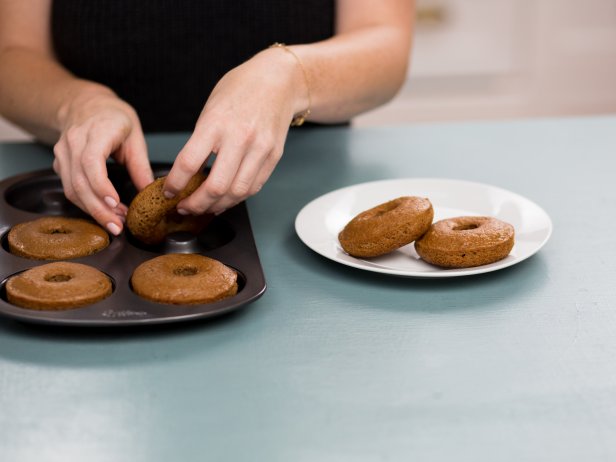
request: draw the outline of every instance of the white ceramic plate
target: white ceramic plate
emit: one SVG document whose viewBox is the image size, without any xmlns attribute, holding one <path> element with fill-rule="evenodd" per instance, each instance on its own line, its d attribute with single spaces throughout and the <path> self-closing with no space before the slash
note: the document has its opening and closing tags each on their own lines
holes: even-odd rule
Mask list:
<svg viewBox="0 0 616 462">
<path fill-rule="evenodd" d="M 528 258 L 540 250 L 550 237 L 552 230 L 552 221 L 543 209 L 528 199 L 515 193 L 494 186 L 459 180 L 410 178 L 378 181 L 360 184 L 340 189 L 321 196 L 305 206 L 296 217 L 295 226 L 298 236 L 310 248 L 323 256 L 342 264 L 370 271 L 409 277 L 432 278 L 455 277 L 489 272 L 511 266 Z M 358 213 L 400 196 L 419 196 L 429 198 L 433 205 L 435 214 L 434 221 L 457 216 L 492 216 L 512 224 L 515 229 L 515 244 L 510 254 L 501 261 L 473 268 L 457 269 L 444 269 L 428 264 L 419 258 L 412 243 L 384 256 L 367 259 L 351 257 L 342 250 L 337 237 L 341 229 Z"/>
</svg>

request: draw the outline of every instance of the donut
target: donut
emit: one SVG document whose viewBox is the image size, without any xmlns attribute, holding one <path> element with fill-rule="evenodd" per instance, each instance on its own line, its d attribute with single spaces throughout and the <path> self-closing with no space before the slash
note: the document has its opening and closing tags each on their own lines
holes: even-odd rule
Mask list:
<svg viewBox="0 0 616 462">
<path fill-rule="evenodd" d="M 360 213 L 351 220 L 338 235 L 339 242 L 346 253 L 355 257 L 374 257 L 386 254 L 396 249 L 408 244 L 422 236 L 430 227 L 433 217 L 433 207 L 428 199 L 412 196 L 405 196 L 387 202 Z"/>
<path fill-rule="evenodd" d="M 9 302 L 20 307 L 38 310 L 45 310 L 56 311 L 69 309 L 95 303 L 109 296 L 112 292 L 112 284 L 110 280 L 105 274 L 90 266 L 72 262 L 53 262 L 29 269 L 9 278 L 6 284 L 6 295 Z"/>
<path fill-rule="evenodd" d="M 100 251 L 109 245 L 109 236 L 100 226 L 83 219 L 60 217 L 44 217 L 28 222 L 18 224 L 12 228 L 8 234 L 9 252 L 24 258 L 40 260 L 64 260 L 87 256 Z"/>
<path fill-rule="evenodd" d="M 217 260 L 196 254 L 168 254 L 153 258 L 143 263 L 136 268 L 131 278 L 131 284 L 134 292 L 143 298 L 151 301 L 168 304 L 195 304 L 210 303 L 230 297 L 238 292 L 237 273 L 233 270 Z"/>
<path fill-rule="evenodd" d="M 510 252 L 514 244 L 514 229 L 512 225 L 492 217 L 463 216 L 439 221 L 433 224 L 423 237 L 415 242 L 415 248 L 420 257 L 427 262 L 439 266 L 449 268 L 462 268 L 480 266 L 498 261 L 506 257 Z"/>
<path fill-rule="evenodd" d="M 133 236 L 145 244 L 153 245 L 162 243 L 168 234 L 182 231 L 197 234 L 210 222 L 213 216 L 209 213 L 198 216 L 183 216 L 177 213 L 176 207 L 179 202 L 194 192 L 206 178 L 201 172 L 192 177 L 185 188 L 173 198 L 169 199 L 163 195 L 163 188 L 166 177 L 158 178 L 137 194 L 130 204 L 127 214 L 126 221 L 127 226 Z"/>
</svg>

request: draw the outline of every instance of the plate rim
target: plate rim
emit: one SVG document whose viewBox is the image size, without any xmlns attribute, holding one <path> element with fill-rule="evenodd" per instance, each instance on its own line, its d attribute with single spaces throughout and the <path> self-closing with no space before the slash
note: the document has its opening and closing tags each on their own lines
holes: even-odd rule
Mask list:
<svg viewBox="0 0 616 462">
<path fill-rule="evenodd" d="M 314 198 L 304 205 L 297 214 L 294 223 L 295 231 L 300 240 L 309 248 L 316 253 L 336 263 L 370 272 L 395 276 L 422 279 L 437 279 L 470 276 L 492 272 L 510 267 L 522 262 L 536 254 L 546 245 L 553 233 L 553 222 L 550 216 L 543 207 L 527 197 L 515 192 L 501 187 L 486 183 L 462 179 L 439 177 L 405 177 L 369 181 L 345 186 L 328 192 Z M 540 213 L 544 215 L 547 225 L 547 232 L 544 238 L 533 251 L 527 255 L 507 261 L 503 260 L 495 267 L 491 264 L 468 268 L 443 269 L 439 271 L 422 273 L 391 269 L 379 268 L 378 266 L 370 267 L 362 264 L 335 258 L 307 242 L 300 227 L 302 216 L 317 202 L 333 195 L 341 194 L 346 191 L 383 183 L 392 183 L 406 181 L 446 182 L 470 185 L 493 189 L 531 203 L 535 206 Z M 358 259 L 361 263 L 366 260 Z"/>
</svg>

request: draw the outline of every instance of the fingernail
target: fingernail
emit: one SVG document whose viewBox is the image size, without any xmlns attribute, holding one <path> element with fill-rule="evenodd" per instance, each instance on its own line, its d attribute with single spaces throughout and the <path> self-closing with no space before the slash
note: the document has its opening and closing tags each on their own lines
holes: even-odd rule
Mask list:
<svg viewBox="0 0 616 462">
<path fill-rule="evenodd" d="M 110 196 L 105 196 L 104 198 L 104 202 L 112 209 L 117 207 L 118 206 L 118 202 L 115 199 Z"/>
<path fill-rule="evenodd" d="M 111 222 L 106 225 L 106 226 L 109 231 L 114 235 L 116 236 L 120 234 L 121 230 L 120 227 L 116 224 L 112 222 Z"/>
<path fill-rule="evenodd" d="M 173 199 L 171 198 L 175 197 L 175 194 L 169 191 L 165 190 L 163 193 L 164 197 L 168 199 Z"/>
<path fill-rule="evenodd" d="M 186 216 L 187 215 L 189 215 L 189 212 L 187 210 L 183 209 L 177 209 L 178 214 Z"/>
<path fill-rule="evenodd" d="M 221 209 L 223 210 L 218 210 L 213 212 L 214 215 L 217 216 L 225 212 L 227 210 L 225 209 Z"/>
</svg>

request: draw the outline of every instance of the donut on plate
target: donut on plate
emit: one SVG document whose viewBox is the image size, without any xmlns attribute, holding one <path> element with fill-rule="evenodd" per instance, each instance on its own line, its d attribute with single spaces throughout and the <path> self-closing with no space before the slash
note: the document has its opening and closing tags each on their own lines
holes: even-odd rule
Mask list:
<svg viewBox="0 0 616 462">
<path fill-rule="evenodd" d="M 431 225 L 433 217 L 433 207 L 428 199 L 414 196 L 405 196 L 387 202 L 360 213 L 351 220 L 338 235 L 339 242 L 344 250 L 350 255 L 356 257 L 374 257 L 386 254 L 412 242 L 422 236 Z"/>
<path fill-rule="evenodd" d="M 415 242 L 415 248 L 420 257 L 429 263 L 446 268 L 462 268 L 479 266 L 495 262 L 505 258 L 513 248 L 514 242 L 514 229 L 512 225 L 492 217 L 463 216 L 442 220 L 434 223 L 424 235 Z"/>
<path fill-rule="evenodd" d="M 107 247 L 109 243 L 109 236 L 100 226 L 83 219 L 59 217 L 44 217 L 28 222 L 18 224 L 11 229 L 8 235 L 9 252 L 25 258 L 41 260 L 64 260 L 87 256 L 95 253 Z"/>
<path fill-rule="evenodd" d="M 5 286 L 7 298 L 10 303 L 24 308 L 55 311 L 79 307 L 95 303 L 109 296 L 112 292 L 112 284 L 109 278 L 102 272 L 90 266 L 72 262 L 55 262 L 32 268 L 9 278 Z"/>
<path fill-rule="evenodd" d="M 154 258 L 143 263 L 136 268 L 131 278 L 132 290 L 143 298 L 156 302 L 170 304 L 195 304 L 210 303 L 230 297 L 238 292 L 237 273 L 232 269 L 217 260 L 196 254 L 168 254 Z"/>
</svg>

